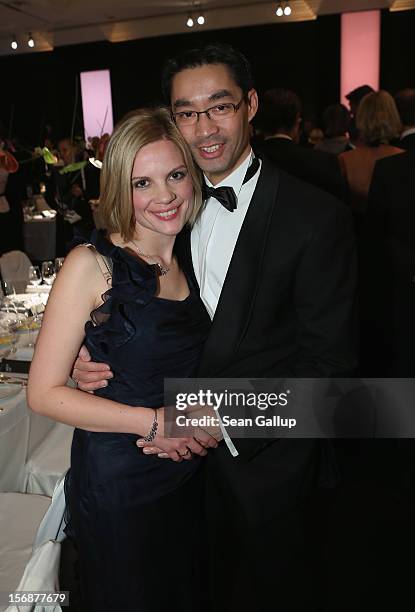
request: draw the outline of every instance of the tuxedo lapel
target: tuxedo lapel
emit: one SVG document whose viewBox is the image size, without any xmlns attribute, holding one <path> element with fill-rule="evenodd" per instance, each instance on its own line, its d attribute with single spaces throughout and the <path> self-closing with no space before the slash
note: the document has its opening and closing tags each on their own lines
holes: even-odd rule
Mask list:
<svg viewBox="0 0 415 612">
<path fill-rule="evenodd" d="M 187 227 L 185 227 L 176 238 L 174 250 L 178 258 L 179 263 L 187 278 L 193 285 L 197 291 L 199 291 L 199 287 L 194 270 L 191 253 L 191 230 Z"/>
<path fill-rule="evenodd" d="M 212 325 L 211 331 L 205 345 L 199 369 L 199 375 L 206 377 L 220 373 L 221 369 L 229 362 L 236 351 L 249 323 L 258 285 L 271 217 L 273 212 L 278 190 L 278 174 L 274 167 L 263 159 L 261 171 L 250 205 L 239 234 L 222 290 Z"/>
</svg>

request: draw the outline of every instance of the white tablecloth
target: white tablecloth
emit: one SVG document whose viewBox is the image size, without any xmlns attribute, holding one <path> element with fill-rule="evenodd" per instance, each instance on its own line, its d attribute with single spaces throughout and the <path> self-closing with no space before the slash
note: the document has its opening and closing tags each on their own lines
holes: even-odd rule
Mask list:
<svg viewBox="0 0 415 612">
<path fill-rule="evenodd" d="M 29 435 L 29 452 L 25 468 L 25 480 L 24 489 L 27 493 L 52 495 L 57 482 L 62 475 L 66 473 L 70 465 L 70 457 L 73 432 L 73 427 L 60 423 L 54 423 L 52 428 L 38 445 L 31 451 L 31 446 L 34 441 L 34 436 Z M 38 427 L 38 432 L 43 433 L 41 427 Z"/>
<path fill-rule="evenodd" d="M 7 592 L 15 590 L 21 580 L 26 564 L 31 556 L 33 543 L 38 528 L 50 504 L 50 497 L 35 495 L 27 495 L 16 493 L 0 493 L 0 591 Z M 0 610 L 5 610 L 7 605 L 0 605 Z"/>
<path fill-rule="evenodd" d="M 25 483 L 25 466 L 29 444 L 30 422 L 30 418 L 26 401 L 26 389 L 22 387 L 17 394 L 12 397 L 0 399 L 0 492 L 23 492 Z M 5 389 L 4 385 L 0 385 L 0 390 Z"/>
<path fill-rule="evenodd" d="M 69 468 L 70 460 L 70 448 L 73 428 L 32 412 L 27 406 L 26 397 L 26 388 L 13 387 L 19 392 L 11 397 L 0 399 L 0 492 L 32 492 L 52 495 L 53 489 L 60 475 Z M 0 385 L 0 390 L 5 389 L 6 385 Z"/>
</svg>

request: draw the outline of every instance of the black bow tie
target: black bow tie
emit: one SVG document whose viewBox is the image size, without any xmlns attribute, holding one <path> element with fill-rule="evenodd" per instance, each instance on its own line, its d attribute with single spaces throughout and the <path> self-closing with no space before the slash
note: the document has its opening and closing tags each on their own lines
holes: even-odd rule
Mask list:
<svg viewBox="0 0 415 612">
<path fill-rule="evenodd" d="M 233 188 L 228 186 L 224 186 L 216 188 L 210 187 L 204 184 L 202 190 L 204 200 L 213 197 L 221 204 L 230 212 L 233 212 L 237 207 L 237 198 Z"/>
<path fill-rule="evenodd" d="M 229 186 L 224 186 L 216 188 L 207 186 L 204 182 L 202 189 L 202 195 L 204 200 L 213 197 L 230 212 L 233 212 L 237 207 L 237 197 L 233 188 Z M 256 173 L 260 165 L 257 157 L 254 157 L 251 164 L 248 168 L 242 184 L 244 184 L 252 178 Z"/>
</svg>

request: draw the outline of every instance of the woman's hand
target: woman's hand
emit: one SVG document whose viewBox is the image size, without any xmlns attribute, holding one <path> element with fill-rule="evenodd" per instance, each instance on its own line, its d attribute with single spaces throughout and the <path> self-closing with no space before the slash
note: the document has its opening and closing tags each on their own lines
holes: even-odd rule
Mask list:
<svg viewBox="0 0 415 612">
<path fill-rule="evenodd" d="M 169 458 L 177 462 L 192 459 L 194 454 L 201 456 L 206 456 L 208 448 L 215 448 L 218 444 L 217 440 L 204 431 L 199 428 L 195 431 L 196 436 L 192 437 L 168 438 L 164 437 L 164 408 L 159 408 L 157 412 L 158 427 L 157 434 L 152 442 L 147 442 L 142 439 L 137 440 L 137 446 L 143 449 L 143 454 L 156 454 L 162 458 Z"/>
</svg>

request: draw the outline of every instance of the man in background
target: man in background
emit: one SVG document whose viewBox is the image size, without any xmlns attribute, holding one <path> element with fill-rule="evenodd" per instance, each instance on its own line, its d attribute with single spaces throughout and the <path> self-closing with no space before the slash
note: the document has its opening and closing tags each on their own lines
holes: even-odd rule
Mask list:
<svg viewBox="0 0 415 612">
<path fill-rule="evenodd" d="M 407 88 L 400 91 L 395 95 L 395 100 L 402 123 L 402 132 L 399 141 L 397 141 L 396 146 L 400 147 L 408 151 L 415 151 L 415 89 L 411 89 Z"/>
<path fill-rule="evenodd" d="M 302 118 L 301 113 L 301 102 L 298 96 L 292 91 L 281 89 L 273 89 L 266 92 L 262 101 L 260 118 L 265 136 L 265 140 L 260 146 L 260 150 L 279 168 L 340 198 L 344 196 L 344 186 L 339 164 L 336 155 L 304 147 L 298 144 L 300 136 Z"/>
<path fill-rule="evenodd" d="M 353 144 L 357 144 L 359 137 L 358 131 L 356 125 L 356 118 L 357 110 L 361 101 L 368 93 L 371 93 L 375 90 L 370 86 L 366 84 L 360 86 L 356 88 L 351 91 L 345 96 L 348 101 L 351 114 L 351 120 L 349 128 L 350 139 Z"/>
</svg>

